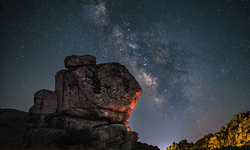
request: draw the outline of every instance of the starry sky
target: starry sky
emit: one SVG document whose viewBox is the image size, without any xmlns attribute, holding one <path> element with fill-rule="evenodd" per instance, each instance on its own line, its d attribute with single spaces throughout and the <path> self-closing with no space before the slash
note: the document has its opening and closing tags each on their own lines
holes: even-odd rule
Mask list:
<svg viewBox="0 0 250 150">
<path fill-rule="evenodd" d="M 157 146 L 162 150 L 171 145 L 172 142 L 178 142 L 184 139 L 195 142 L 206 134 L 218 132 L 222 126 L 229 122 L 236 114 L 250 110 L 250 0 L 135 0 L 35 0 L 0 0 L 0 108 L 12 108 L 27 111 L 33 104 L 33 97 L 35 92 L 41 89 L 54 90 L 55 75 L 57 71 L 64 69 L 64 57 L 71 55 L 82 55 L 89 54 L 97 57 L 97 63 L 118 62 L 126 66 L 141 86 L 143 91 L 138 104 L 131 116 L 130 123 L 132 130 L 139 133 L 139 141 Z"/>
</svg>

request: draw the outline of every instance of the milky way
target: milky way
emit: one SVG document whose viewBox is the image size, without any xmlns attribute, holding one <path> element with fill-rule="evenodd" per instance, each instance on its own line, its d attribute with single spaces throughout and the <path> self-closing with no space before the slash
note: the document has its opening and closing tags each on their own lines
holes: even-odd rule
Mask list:
<svg viewBox="0 0 250 150">
<path fill-rule="evenodd" d="M 130 123 L 132 130 L 139 133 L 139 141 L 157 146 L 163 150 L 172 143 L 185 139 L 194 142 L 206 134 L 216 132 L 238 113 L 250 110 L 249 98 L 250 92 L 250 0 L 202 0 L 185 1 L 177 0 L 164 0 L 152 1 L 148 0 L 138 1 L 105 0 L 51 1 L 47 0 L 35 1 L 17 0 L 19 1 L 1 0 L 0 5 L 0 23 L 1 27 L 0 44 L 0 104 L 1 108 L 13 108 L 27 111 L 33 104 L 33 94 L 40 89 L 47 89 L 54 90 L 54 77 L 57 71 L 64 69 L 63 62 L 64 58 L 69 55 L 82 55 L 89 54 L 97 57 L 97 63 L 118 62 L 126 66 L 129 71 L 133 74 L 141 86 L 143 91 L 138 104 L 131 116 Z"/>
</svg>

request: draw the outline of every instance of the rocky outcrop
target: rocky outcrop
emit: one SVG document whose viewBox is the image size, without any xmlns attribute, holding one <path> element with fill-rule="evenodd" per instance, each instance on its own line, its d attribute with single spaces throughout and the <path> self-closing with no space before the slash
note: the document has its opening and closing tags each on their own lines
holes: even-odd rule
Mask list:
<svg viewBox="0 0 250 150">
<path fill-rule="evenodd" d="M 28 138 L 24 144 L 33 147 L 48 145 L 55 139 L 61 139 L 55 143 L 66 143 L 66 145 L 79 145 L 87 149 L 132 149 L 138 138 L 138 134 L 135 132 L 131 132 L 128 121 L 132 111 L 137 104 L 141 93 L 141 89 L 138 83 L 125 67 L 117 63 L 109 63 L 96 65 L 96 61 L 95 57 L 89 55 L 79 56 L 74 55 L 66 57 L 64 63 L 67 70 L 62 70 L 57 73 L 55 77 L 55 91 L 41 90 L 36 93 L 34 97 L 34 105 L 30 108 L 29 112 L 31 115 L 28 122 L 28 126 L 29 130 L 27 134 L 24 138 Z M 68 136 L 72 139 L 66 142 L 65 142 Z"/>
<path fill-rule="evenodd" d="M 70 126 L 69 122 L 72 123 L 72 119 L 78 124 L 77 128 L 84 128 L 84 126 L 91 126 L 94 124 L 89 122 L 94 122 L 95 126 L 100 125 L 114 123 L 121 123 L 127 125 L 132 111 L 138 103 L 138 100 L 141 93 L 141 88 L 134 78 L 125 67 L 117 63 L 110 63 L 94 65 L 95 59 L 93 61 L 93 56 L 87 55 L 85 60 L 85 56 L 70 56 L 65 59 L 65 67 L 70 68 L 67 70 L 61 70 L 56 75 L 56 80 L 55 91 L 41 90 L 35 94 L 34 103 L 29 112 L 33 115 L 32 118 L 42 118 L 38 120 L 39 124 L 31 122 L 31 127 L 39 126 L 40 127 L 57 127 L 56 120 L 64 120 L 64 124 Z M 49 124 L 44 124 L 45 121 Z"/>
<path fill-rule="evenodd" d="M 173 142 L 172 146 L 168 147 L 167 150 L 191 150 L 208 149 L 212 150 L 213 149 L 220 149 L 227 148 L 227 147 L 231 149 L 239 147 L 243 149 L 243 148 L 250 149 L 250 112 L 248 111 L 249 112 L 239 114 L 234 116 L 233 119 L 224 127 L 223 125 L 219 132 L 212 134 L 205 135 L 202 139 L 198 140 L 195 144 L 191 143 L 187 143 L 187 141 L 185 140 L 179 142 L 181 143 L 178 144 Z"/>
<path fill-rule="evenodd" d="M 34 98 L 34 104 L 26 115 L 25 121 L 22 125 L 28 127 L 9 142 L 5 148 L 14 149 L 49 149 L 82 150 L 135 150 L 140 149 L 143 145 L 144 149 L 158 149 L 155 147 L 137 143 L 138 138 L 138 134 L 130 129 L 128 121 L 132 111 L 137 105 L 141 92 L 141 88 L 135 79 L 124 66 L 118 63 L 108 63 L 96 65 L 96 61 L 95 57 L 89 55 L 79 56 L 73 55 L 65 58 L 64 62 L 67 69 L 57 72 L 55 79 L 55 91 L 51 91 L 43 89 L 35 93 Z"/>
</svg>

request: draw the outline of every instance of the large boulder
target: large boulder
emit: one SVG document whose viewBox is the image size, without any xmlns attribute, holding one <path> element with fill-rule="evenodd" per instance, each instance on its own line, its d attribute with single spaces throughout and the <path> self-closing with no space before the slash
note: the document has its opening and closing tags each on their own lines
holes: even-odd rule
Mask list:
<svg viewBox="0 0 250 150">
<path fill-rule="evenodd" d="M 91 110 L 96 110 L 96 108 L 105 110 L 108 112 L 112 111 L 114 113 L 107 113 L 113 115 L 111 116 L 107 115 L 98 117 L 108 120 L 112 122 L 113 118 L 116 114 L 116 118 L 121 118 L 124 113 L 129 113 L 125 116 L 130 116 L 132 111 L 135 107 L 141 94 L 141 89 L 139 85 L 135 79 L 124 66 L 117 63 L 107 63 L 103 64 L 88 66 L 73 68 L 68 69 L 70 70 L 63 70 L 59 71 L 56 75 L 56 87 L 55 91 L 58 97 L 57 112 L 62 112 L 67 110 L 76 109 Z M 128 121 L 129 117 L 126 118 Z M 122 122 L 126 120 L 121 120 Z"/>
<path fill-rule="evenodd" d="M 87 108 L 100 107 L 104 109 L 108 109 L 119 112 L 130 112 L 134 109 L 138 102 L 139 97 L 141 93 L 141 89 L 139 85 L 134 78 L 124 66 L 117 63 L 109 63 L 93 66 L 88 66 L 59 71 L 56 76 L 56 92 L 58 96 L 58 112 L 65 110 L 75 108 Z M 87 104 L 82 104 L 82 102 L 86 102 Z"/>
</svg>

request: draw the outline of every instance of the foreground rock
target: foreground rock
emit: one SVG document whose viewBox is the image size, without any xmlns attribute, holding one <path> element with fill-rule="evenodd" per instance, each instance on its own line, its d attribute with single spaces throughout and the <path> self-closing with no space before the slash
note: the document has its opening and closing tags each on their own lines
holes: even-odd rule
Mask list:
<svg viewBox="0 0 250 150">
<path fill-rule="evenodd" d="M 240 150 L 246 149 L 250 150 L 250 112 L 248 111 L 248 112 L 239 114 L 234 116 L 233 118 L 225 127 L 223 126 L 219 132 L 212 134 L 205 135 L 202 139 L 198 140 L 195 144 L 191 143 L 189 143 L 185 140 L 179 142 L 179 144 L 173 142 L 171 146 L 166 149 L 169 150 L 193 150 L 208 149 L 212 150 L 213 149 L 232 149 L 230 150 L 237 149 L 242 149 Z"/>
<path fill-rule="evenodd" d="M 95 57 L 89 55 L 79 56 L 74 55 L 66 57 L 64 63 L 67 70 L 58 71 L 55 77 L 55 91 L 51 91 L 43 89 L 35 93 L 34 98 L 34 105 L 30 108 L 26 123 L 27 129 L 14 138 L 8 143 L 6 148 L 13 149 L 54 149 L 77 150 L 136 150 L 142 147 L 145 149 L 157 149 L 157 147 L 150 146 L 137 143 L 138 137 L 138 133 L 130 131 L 129 120 L 132 110 L 136 107 L 141 93 L 141 88 L 135 79 L 124 66 L 118 63 L 109 63 L 96 65 L 96 61 Z"/>
</svg>

